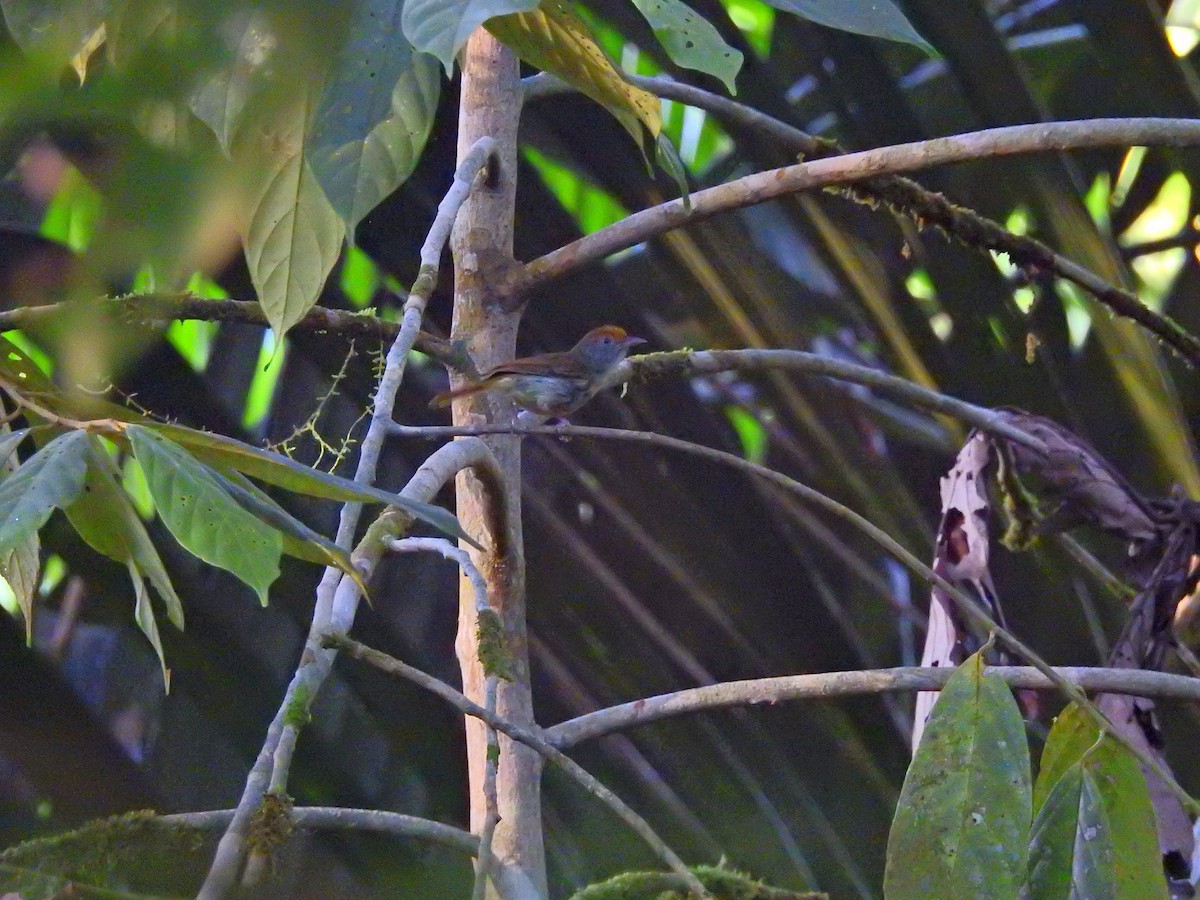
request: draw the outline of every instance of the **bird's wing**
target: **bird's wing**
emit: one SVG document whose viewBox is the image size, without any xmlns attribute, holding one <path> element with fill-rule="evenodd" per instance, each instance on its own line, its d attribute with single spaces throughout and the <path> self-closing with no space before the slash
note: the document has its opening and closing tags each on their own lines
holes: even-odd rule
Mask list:
<svg viewBox="0 0 1200 900">
<path fill-rule="evenodd" d="M 527 358 L 516 359 L 490 368 L 483 376 L 485 380 L 504 375 L 557 375 L 585 379 L 590 375 L 574 356 L 567 352 L 555 352 Z"/>
</svg>

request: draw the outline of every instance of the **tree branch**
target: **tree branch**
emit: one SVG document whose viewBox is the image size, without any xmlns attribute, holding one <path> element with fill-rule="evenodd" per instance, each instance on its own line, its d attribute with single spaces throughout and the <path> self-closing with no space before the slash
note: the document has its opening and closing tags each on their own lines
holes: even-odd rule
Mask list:
<svg viewBox="0 0 1200 900">
<path fill-rule="evenodd" d="M 543 730 L 549 744 L 564 750 L 593 739 L 671 717 L 727 708 L 808 699 L 824 700 L 841 697 L 899 692 L 939 690 L 953 674 L 953 669 L 933 667 L 900 667 L 896 668 L 795 675 L 726 682 L 644 698 L 582 715 Z M 1087 667 L 1054 667 L 1054 671 L 1065 681 L 1085 691 L 1187 700 L 1200 703 L 1200 678 L 1154 671 Z M 1059 689 L 1045 674 L 1030 666 L 989 666 L 986 670 L 1014 688 L 1050 691 Z"/>
<path fill-rule="evenodd" d="M 882 202 L 910 218 L 921 228 L 936 227 L 968 246 L 1007 254 L 1015 266 L 1033 272 L 1049 271 L 1083 288 L 1116 314 L 1134 320 L 1163 341 L 1195 367 L 1200 367 L 1200 339 L 1170 318 L 1142 304 L 1136 294 L 1108 282 L 1091 271 L 1058 254 L 1046 244 L 1034 238 L 1013 234 L 1000 224 L 927 189 L 910 179 L 894 175 L 882 175 L 850 185 L 851 196 L 875 205 Z M 627 80 L 653 94 L 711 112 L 728 125 L 768 136 L 785 150 L 805 158 L 816 159 L 845 155 L 847 150 L 835 142 L 818 138 L 782 121 L 729 98 L 668 78 L 627 75 Z M 1200 238 L 1200 233 L 1190 229 L 1175 237 L 1121 250 L 1126 258 L 1171 247 L 1195 244 Z M 527 98 L 574 90 L 571 86 L 543 72 L 524 80 Z"/>
<path fill-rule="evenodd" d="M 329 673 L 335 654 L 319 645 L 319 635 L 330 629 L 349 630 L 361 595 L 356 581 L 332 566 L 328 567 L 317 589 L 317 599 L 310 630 L 300 662 L 249 775 L 235 813 L 221 839 L 208 874 L 198 896 L 202 900 L 216 900 L 228 893 L 238 878 L 253 814 L 267 789 L 283 793 L 299 729 L 306 720 L 314 698 Z M 422 250 L 421 271 L 405 304 L 402 325 L 388 353 L 373 404 L 371 420 L 361 446 L 355 481 L 364 484 L 374 484 L 379 457 L 392 417 L 394 402 L 425 306 L 436 279 L 437 264 L 455 216 L 491 151 L 491 142 L 482 138 L 464 159 L 455 174 L 455 182 L 440 205 Z M 370 530 L 353 557 L 365 580 L 383 552 L 380 542 Z M 349 502 L 342 509 L 336 540 L 341 547 L 350 547 L 362 510 L 362 504 Z"/>
<path fill-rule="evenodd" d="M 144 324 L 165 324 L 175 320 L 233 322 L 270 327 L 258 300 L 244 300 L 205 298 L 192 294 L 146 293 L 92 300 L 98 315 L 112 316 L 124 322 Z M 327 334 L 391 343 L 399 333 L 400 325 L 365 313 L 314 306 L 290 331 L 312 334 Z M 0 311 L 0 332 L 14 329 L 33 330 L 65 315 L 78 313 L 80 300 Z M 462 356 L 448 341 L 419 331 L 413 347 L 441 363 L 461 368 Z"/>
<path fill-rule="evenodd" d="M 834 499 L 784 474 L 726 452 L 665 435 L 620 429 L 565 425 L 561 426 L 483 426 L 466 430 L 472 433 L 538 434 L 613 439 L 651 445 L 683 452 L 731 467 L 774 483 L 829 512 L 858 529 L 925 581 L 944 592 L 972 623 L 993 634 L 1011 650 L 1046 676 L 1066 696 L 1077 704 L 1094 723 L 1132 753 L 1144 767 L 1155 773 L 1191 814 L 1200 814 L 1200 805 L 1156 759 L 1146 753 L 1119 729 L 1114 728 L 1108 719 L 1080 689 L 1064 679 L 1033 649 L 995 621 L 976 600 L 938 574 L 877 525 Z M 408 428 L 401 432 L 413 435 L 462 434 L 464 429 Z"/>
<path fill-rule="evenodd" d="M 519 306 L 527 292 L 586 264 L 685 225 L 704 220 L 716 214 L 806 190 L 851 183 L 935 166 L 1000 156 L 1107 146 L 1194 146 L 1200 143 L 1200 123 L 1194 119 L 1099 119 L 1002 127 L 846 154 L 753 174 L 691 195 L 689 210 L 681 198 L 643 210 L 533 261 L 509 274 L 500 288 L 510 304 Z M 1061 259 L 1062 274 L 1074 281 L 1090 281 L 1089 291 L 1103 293 L 1105 302 L 1120 304 L 1109 285 L 1075 264 Z M 1164 328 L 1163 320 L 1151 321 L 1135 298 L 1135 306 L 1119 310 L 1152 330 Z M 1167 327 L 1174 345 L 1181 341 L 1189 348 L 1188 359 L 1200 358 L 1200 344 L 1194 337 Z"/>
<path fill-rule="evenodd" d="M 689 890 L 699 897 L 712 899 L 710 895 L 686 865 L 658 836 L 644 819 L 602 783 L 546 740 L 537 726 L 511 722 L 487 710 L 440 680 L 401 661 L 349 638 L 345 634 L 331 633 L 323 637 L 324 646 L 338 649 L 350 656 L 418 685 L 444 700 L 465 715 L 479 719 L 512 739 L 532 749 L 545 759 L 557 765 L 571 778 L 603 802 L 638 833 L 662 860 L 685 881 Z"/>
</svg>

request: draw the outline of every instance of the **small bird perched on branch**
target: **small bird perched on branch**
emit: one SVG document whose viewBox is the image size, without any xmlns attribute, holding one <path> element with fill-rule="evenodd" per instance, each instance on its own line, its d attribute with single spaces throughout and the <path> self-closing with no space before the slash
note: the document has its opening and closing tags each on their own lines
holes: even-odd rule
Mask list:
<svg viewBox="0 0 1200 900">
<path fill-rule="evenodd" d="M 448 406 L 455 399 L 485 392 L 494 392 L 509 399 L 521 409 L 540 416 L 562 419 L 576 411 L 595 395 L 607 375 L 622 362 L 633 347 L 647 343 L 644 339 L 628 335 L 621 327 L 606 325 L 591 330 L 570 350 L 515 359 L 484 371 L 478 381 L 457 389 L 440 393 L 431 400 L 430 407 L 437 408 Z"/>
</svg>

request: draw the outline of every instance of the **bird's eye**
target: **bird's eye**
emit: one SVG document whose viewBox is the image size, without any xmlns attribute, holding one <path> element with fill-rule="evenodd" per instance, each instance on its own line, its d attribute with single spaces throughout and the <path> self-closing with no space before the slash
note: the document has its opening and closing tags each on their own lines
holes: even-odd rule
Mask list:
<svg viewBox="0 0 1200 900">
<path fill-rule="evenodd" d="M 611 344 L 612 342 L 612 338 L 606 335 L 603 339 L 603 343 L 606 344 Z"/>
</svg>

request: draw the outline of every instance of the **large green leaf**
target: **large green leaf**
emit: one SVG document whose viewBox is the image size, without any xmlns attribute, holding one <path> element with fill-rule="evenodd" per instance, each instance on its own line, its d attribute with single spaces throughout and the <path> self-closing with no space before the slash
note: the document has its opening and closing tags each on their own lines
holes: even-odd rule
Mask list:
<svg viewBox="0 0 1200 900">
<path fill-rule="evenodd" d="M 78 431 L 70 431 L 55 438 L 0 483 L 0 559 L 4 558 L 44 525 L 55 508 L 63 508 L 71 504 L 82 490 L 86 471 L 87 435 Z"/>
<path fill-rule="evenodd" d="M 565 0 L 543 0 L 537 8 L 529 12 L 500 16 L 488 20 L 485 27 L 527 63 L 557 76 L 602 105 L 621 123 L 641 148 L 645 145 L 643 127 L 652 140 L 657 139 L 662 127 L 660 102 L 657 97 L 629 83 L 595 40 L 588 25 Z"/>
<path fill-rule="evenodd" d="M 281 338 L 316 302 L 341 249 L 346 229 L 311 169 L 309 147 L 306 136 L 315 108 L 319 87 L 311 84 L 299 88 L 289 103 L 264 103 L 265 116 L 254 123 L 247 141 L 247 152 L 235 154 L 239 161 L 254 168 L 262 183 L 244 237 L 246 259 L 260 303 L 275 334 Z"/>
<path fill-rule="evenodd" d="M 134 425 L 126 429 L 136 457 L 141 464 L 159 515 L 180 544 L 196 556 L 233 574 L 256 591 L 262 604 L 266 605 L 270 586 L 278 576 L 281 551 L 281 538 L 278 532 L 247 512 L 232 499 L 220 477 L 164 436 L 145 427 Z"/>
<path fill-rule="evenodd" d="M 303 464 L 277 453 L 245 444 L 221 435 L 164 424 L 147 423 L 146 427 L 154 429 L 184 446 L 197 457 L 219 468 L 234 469 L 263 482 L 300 494 L 345 502 L 381 503 L 399 508 L 432 525 L 451 537 L 461 538 L 476 546 L 480 546 L 463 530 L 455 515 L 437 506 L 410 500 L 377 488 L 360 484 Z"/>
<path fill-rule="evenodd" d="M 941 693 L 908 772 L 890 832 L 883 890 L 890 900 L 938 897 L 966 897 L 1015 898 L 1025 877 L 1031 806 L 1029 755 L 1021 715 L 1008 687 L 998 677 L 985 675 L 981 654 L 975 654 L 958 668 Z"/>
<path fill-rule="evenodd" d="M 65 510 L 68 519 L 82 539 L 99 553 L 126 565 L 135 564 L 144 577 L 148 578 L 163 600 L 171 622 L 181 630 L 184 626 L 184 615 L 181 602 L 157 551 L 140 517 L 118 482 L 115 467 L 99 438 L 91 436 L 84 488 L 78 499 Z"/>
<path fill-rule="evenodd" d="M 102 24 L 110 6 L 108 0 L 0 0 L 0 10 L 9 33 L 18 46 L 27 51 L 35 50 L 49 53 L 65 62 L 79 52 Z"/>
<path fill-rule="evenodd" d="M 408 0 L 403 4 L 402 23 L 404 34 L 416 49 L 433 55 L 443 63 L 448 74 L 452 71 L 456 55 L 474 30 L 492 17 L 514 13 L 531 11 L 537 8 L 539 0 Z"/>
<path fill-rule="evenodd" d="M 1060 773 L 1042 804 L 1031 831 L 1028 896 L 1034 900 L 1067 900 L 1078 897 L 1107 897 L 1136 900 L 1167 897 L 1167 889 L 1161 870 L 1155 818 L 1145 780 L 1135 759 L 1112 739 L 1107 737 Z M 1092 739 L 1099 733 L 1093 725 Z"/>
<path fill-rule="evenodd" d="M 36 531 L 13 547 L 4 558 L 0 560 L 0 574 L 9 585 L 20 608 L 25 622 L 27 646 L 32 646 L 33 612 L 34 601 L 39 582 L 39 555 L 40 543 Z"/>
<path fill-rule="evenodd" d="M 822 25 L 871 37 L 877 37 L 916 45 L 933 54 L 935 50 L 915 29 L 896 5 L 890 0 L 812 0 L 765 0 L 769 5 L 785 12 L 792 13 Z"/>
<path fill-rule="evenodd" d="M 441 76 L 435 57 L 415 52 L 401 30 L 400 20 L 405 4 L 399 0 L 357 0 L 348 41 L 335 60 L 314 119 L 309 143 L 312 170 L 332 205 L 345 224 L 352 242 L 357 223 L 408 178 L 420 157 L 431 128 L 439 99 Z"/>
<path fill-rule="evenodd" d="M 215 73 L 194 93 L 189 102 L 191 111 L 212 130 L 224 152 L 230 154 L 235 133 L 256 80 L 269 56 L 274 38 L 257 10 L 241 9 L 230 16 L 221 29 L 232 50 L 232 59 Z"/>
<path fill-rule="evenodd" d="M 1097 742 L 1099 735 L 1098 727 L 1077 704 L 1071 703 L 1055 718 L 1043 750 L 1033 794 L 1033 811 L 1036 816 L 1060 777 L 1072 766 L 1078 763 Z"/>
<path fill-rule="evenodd" d="M 361 574 L 353 564 L 348 553 L 334 542 L 297 519 L 237 471 L 221 471 L 221 475 L 226 478 L 225 486 L 235 501 L 245 509 L 280 532 L 283 539 L 282 550 L 288 555 L 324 566 L 334 566 L 353 578 L 365 595 L 367 591 Z"/>
<path fill-rule="evenodd" d="M 735 80 L 743 61 L 743 54 L 726 43 L 712 24 L 680 0 L 633 0 L 634 4 L 646 19 L 659 42 L 673 61 L 680 66 L 704 72 L 722 80 L 732 94 L 736 94 Z"/>
</svg>

